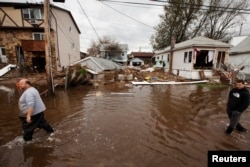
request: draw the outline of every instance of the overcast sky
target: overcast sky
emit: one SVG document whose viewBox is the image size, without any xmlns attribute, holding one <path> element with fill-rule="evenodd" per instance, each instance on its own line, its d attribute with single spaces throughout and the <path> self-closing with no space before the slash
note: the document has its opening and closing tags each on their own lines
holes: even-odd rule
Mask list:
<svg viewBox="0 0 250 167">
<path fill-rule="evenodd" d="M 124 2 L 122 3 L 113 2 L 109 1 L 89 0 L 65 0 L 65 3 L 56 3 L 56 5 L 60 6 L 70 11 L 74 17 L 79 27 L 81 32 L 80 41 L 80 45 L 81 51 L 86 52 L 90 46 L 92 40 L 96 41 L 104 36 L 109 36 L 114 39 L 121 44 L 128 44 L 129 49 L 129 53 L 133 51 L 152 51 L 150 43 L 150 38 L 155 32 L 154 28 L 159 22 L 159 14 L 163 13 L 163 6 L 155 6 L 158 5 L 163 5 L 164 3 L 157 2 L 148 0 L 112 0 L 116 1 Z M 250 35 L 250 18 L 243 26 L 241 35 Z M 43 2 L 43 0 L 0 0 L 10 2 L 10 1 L 19 2 Z M 239 34 L 239 27 L 234 30 L 236 34 Z M 123 3 L 125 2 L 141 3 L 139 5 L 135 4 Z M 154 5 L 142 5 L 143 4 L 152 4 Z M 248 13 L 248 19 L 250 16 Z"/>
<path fill-rule="evenodd" d="M 155 32 L 154 28 L 159 22 L 159 14 L 164 12 L 162 6 L 147 5 L 143 5 L 120 3 L 104 1 L 90 0 L 66 0 L 65 4 L 61 4 L 66 8 L 70 10 L 74 16 L 81 31 L 81 50 L 86 51 L 90 46 L 92 40 L 96 41 L 104 36 L 108 36 L 115 40 L 121 44 L 128 44 L 129 52 L 134 51 L 152 51 L 152 48 L 150 44 L 150 38 Z M 155 2 L 148 0 L 123 0 L 123 2 L 144 3 L 148 4 L 163 5 L 163 3 Z M 80 1 L 81 7 L 79 4 Z M 120 1 L 122 0 L 115 0 Z"/>
</svg>

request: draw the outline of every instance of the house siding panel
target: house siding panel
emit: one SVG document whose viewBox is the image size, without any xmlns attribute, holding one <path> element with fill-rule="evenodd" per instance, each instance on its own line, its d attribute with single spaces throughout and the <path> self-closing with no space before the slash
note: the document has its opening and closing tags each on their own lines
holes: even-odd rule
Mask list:
<svg viewBox="0 0 250 167">
<path fill-rule="evenodd" d="M 59 39 L 55 41 L 55 44 L 56 52 L 58 52 L 58 59 L 61 61 L 57 63 L 58 68 L 61 68 L 66 67 L 76 61 L 80 60 L 80 40 L 78 31 L 71 18 L 69 14 L 57 9 L 54 9 L 53 12 L 57 19 L 53 19 L 52 22 L 52 28 L 57 31 L 55 31 L 54 35 Z M 74 48 L 71 47 L 74 42 Z"/>
<path fill-rule="evenodd" d="M 230 64 L 232 64 L 236 66 L 245 66 L 245 68 L 241 71 L 244 72 L 246 74 L 250 75 L 250 53 L 246 53 L 246 54 L 237 55 L 233 56 L 230 56 Z"/>
</svg>

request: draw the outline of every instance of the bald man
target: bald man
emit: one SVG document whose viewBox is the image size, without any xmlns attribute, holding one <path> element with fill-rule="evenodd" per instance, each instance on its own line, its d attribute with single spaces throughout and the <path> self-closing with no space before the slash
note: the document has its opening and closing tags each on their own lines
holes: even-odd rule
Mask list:
<svg viewBox="0 0 250 167">
<path fill-rule="evenodd" d="M 19 82 L 19 88 L 24 91 L 19 100 L 19 117 L 21 121 L 23 130 L 23 140 L 28 141 L 32 140 L 33 133 L 36 128 L 43 128 L 46 132 L 51 133 L 55 131 L 52 128 L 47 122 L 44 117 L 44 113 L 43 113 L 46 109 L 45 105 L 42 100 L 38 91 L 33 87 L 32 87 L 30 82 L 26 79 L 21 79 Z"/>
</svg>

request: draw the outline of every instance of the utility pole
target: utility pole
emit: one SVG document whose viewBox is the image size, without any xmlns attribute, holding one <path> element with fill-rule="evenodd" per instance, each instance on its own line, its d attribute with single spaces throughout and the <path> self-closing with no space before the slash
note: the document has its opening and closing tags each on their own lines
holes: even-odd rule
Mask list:
<svg viewBox="0 0 250 167">
<path fill-rule="evenodd" d="M 45 50 L 46 68 L 46 72 L 48 88 L 48 94 L 50 95 L 54 95 L 54 88 L 52 72 L 52 64 L 51 51 L 50 34 L 50 23 L 49 19 L 50 7 L 50 0 L 44 0 L 44 24 L 45 42 Z"/>
<path fill-rule="evenodd" d="M 173 72 L 173 68 L 172 70 L 173 66 L 173 50 L 175 46 L 175 38 L 172 34 L 171 39 L 170 53 L 169 62 L 169 69 L 168 74 L 171 74 L 172 76 Z"/>
</svg>

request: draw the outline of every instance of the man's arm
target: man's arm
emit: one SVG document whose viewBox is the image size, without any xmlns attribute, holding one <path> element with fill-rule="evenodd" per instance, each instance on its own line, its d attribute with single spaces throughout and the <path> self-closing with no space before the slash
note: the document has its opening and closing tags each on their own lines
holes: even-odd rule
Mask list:
<svg viewBox="0 0 250 167">
<path fill-rule="evenodd" d="M 32 107 L 29 107 L 28 110 L 26 118 L 27 123 L 31 123 L 31 116 L 33 111 Z"/>
<path fill-rule="evenodd" d="M 249 96 L 250 95 L 246 93 L 242 95 L 242 103 L 240 109 L 239 107 L 239 112 L 242 112 L 248 108 L 250 99 Z"/>
</svg>

